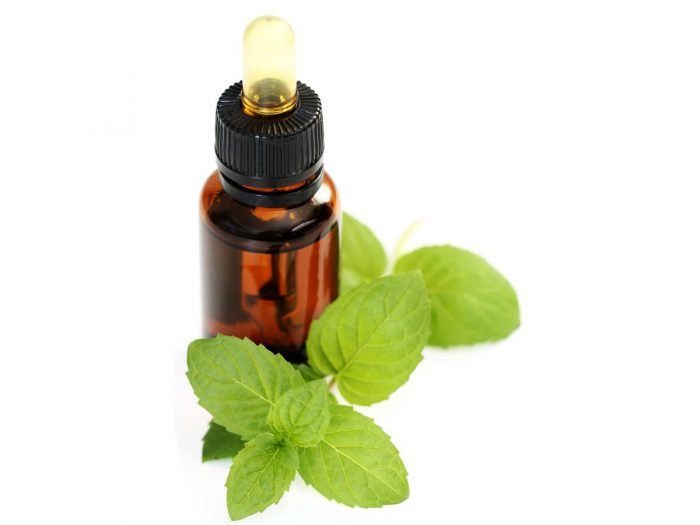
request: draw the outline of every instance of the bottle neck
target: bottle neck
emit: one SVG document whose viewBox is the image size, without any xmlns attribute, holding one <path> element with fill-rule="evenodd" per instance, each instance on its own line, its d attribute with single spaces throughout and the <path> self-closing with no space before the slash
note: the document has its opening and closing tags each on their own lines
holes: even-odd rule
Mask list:
<svg viewBox="0 0 700 525">
<path fill-rule="evenodd" d="M 272 208 L 291 207 L 299 205 L 311 199 L 316 193 L 323 183 L 324 169 L 321 158 L 313 167 L 293 177 L 293 179 L 277 179 L 243 177 L 218 163 L 220 179 L 225 192 L 239 201 L 250 206 L 258 206 Z"/>
</svg>

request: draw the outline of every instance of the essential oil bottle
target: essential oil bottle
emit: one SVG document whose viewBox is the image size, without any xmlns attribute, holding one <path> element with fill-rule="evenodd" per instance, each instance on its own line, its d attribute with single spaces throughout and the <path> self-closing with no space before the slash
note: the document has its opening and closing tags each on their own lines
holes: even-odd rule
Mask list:
<svg viewBox="0 0 700 525">
<path fill-rule="evenodd" d="M 296 80 L 294 32 L 281 18 L 266 16 L 252 21 L 244 33 L 244 80 L 228 88 L 221 96 L 216 107 L 215 150 L 218 167 L 205 183 L 200 200 L 204 327 L 205 335 L 210 338 L 218 333 L 249 338 L 293 362 L 306 361 L 304 345 L 310 324 L 338 294 L 339 237 L 340 207 L 333 182 L 325 171 L 323 162 L 324 140 L 321 100 L 311 88 Z"/>
</svg>

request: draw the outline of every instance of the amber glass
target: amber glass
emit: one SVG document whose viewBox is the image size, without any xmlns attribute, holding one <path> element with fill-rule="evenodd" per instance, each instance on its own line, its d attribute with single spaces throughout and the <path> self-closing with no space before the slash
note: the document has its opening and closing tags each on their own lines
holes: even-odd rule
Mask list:
<svg viewBox="0 0 700 525">
<path fill-rule="evenodd" d="M 311 321 L 319 317 L 325 307 L 338 296 L 339 235 L 339 206 L 334 184 L 326 173 L 322 185 L 311 199 L 297 206 L 281 208 L 249 206 L 235 199 L 223 189 L 217 170 L 209 178 L 203 188 L 200 205 L 202 223 L 201 244 L 205 335 L 210 338 L 218 333 L 249 338 L 293 362 L 304 362 L 306 358 L 304 345 Z"/>
</svg>

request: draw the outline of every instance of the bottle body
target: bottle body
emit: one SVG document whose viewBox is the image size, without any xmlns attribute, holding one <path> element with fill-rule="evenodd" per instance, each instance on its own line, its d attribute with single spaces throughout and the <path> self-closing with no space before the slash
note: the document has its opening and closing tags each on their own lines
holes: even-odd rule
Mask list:
<svg viewBox="0 0 700 525">
<path fill-rule="evenodd" d="M 214 171 L 205 184 L 200 199 L 201 233 L 201 260 L 205 335 L 210 338 L 218 333 L 249 338 L 293 362 L 304 362 L 306 358 L 304 346 L 310 324 L 338 295 L 339 236 L 340 207 L 334 185 L 328 174 L 312 198 L 300 204 L 286 207 L 274 207 L 274 198 L 271 206 L 251 206 L 241 202 L 225 191 L 218 171 Z"/>
</svg>

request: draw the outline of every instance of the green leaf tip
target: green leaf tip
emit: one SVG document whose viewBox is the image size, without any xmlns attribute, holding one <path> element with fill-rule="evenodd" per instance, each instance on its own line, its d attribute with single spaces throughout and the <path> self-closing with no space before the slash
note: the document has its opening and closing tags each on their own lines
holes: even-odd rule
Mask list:
<svg viewBox="0 0 700 525">
<path fill-rule="evenodd" d="M 295 450 L 291 453 L 289 447 L 271 434 L 261 434 L 253 440 L 247 443 L 243 449 L 235 457 L 226 482 L 227 492 L 227 502 L 229 515 L 232 520 L 239 520 L 264 510 L 271 505 L 278 503 L 284 494 L 289 488 L 296 474 L 295 463 L 293 457 L 297 456 L 296 465 L 298 465 L 298 456 Z"/>
</svg>

